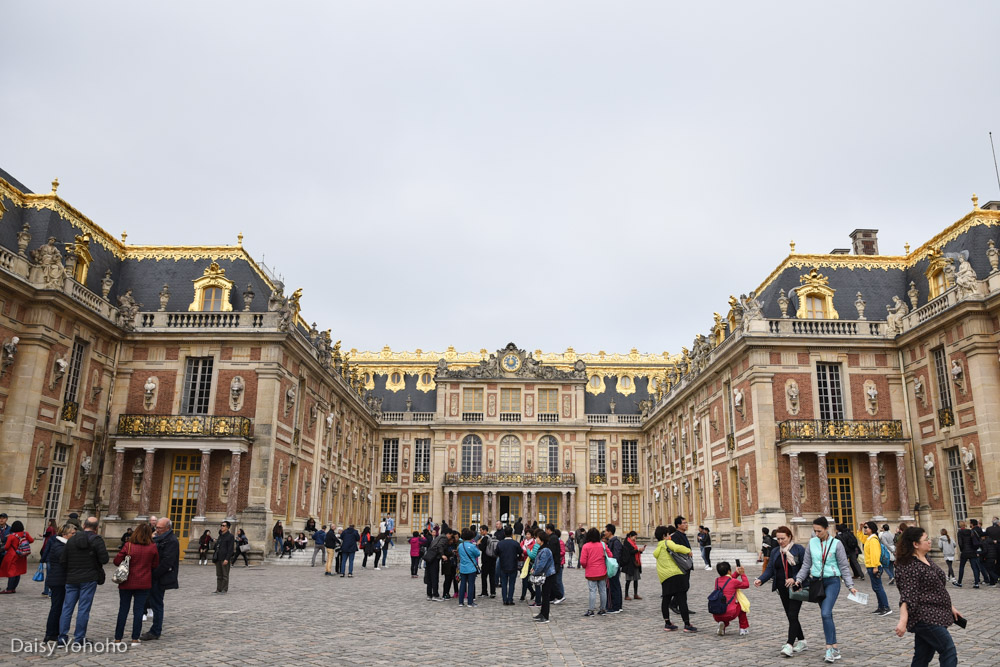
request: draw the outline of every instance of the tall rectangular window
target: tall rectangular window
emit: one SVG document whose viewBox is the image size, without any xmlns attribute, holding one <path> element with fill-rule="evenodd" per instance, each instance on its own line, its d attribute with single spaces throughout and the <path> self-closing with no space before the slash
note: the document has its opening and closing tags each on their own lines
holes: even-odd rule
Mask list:
<svg viewBox="0 0 1000 667">
<path fill-rule="evenodd" d="M 819 405 L 819 416 L 821 420 L 827 420 L 840 421 L 844 420 L 844 408 L 840 368 L 839 364 L 823 363 L 817 363 L 817 382 Z"/>
<path fill-rule="evenodd" d="M 429 474 L 430 470 L 430 452 L 431 440 L 419 438 L 415 440 L 414 474 Z"/>
<path fill-rule="evenodd" d="M 212 380 L 213 366 L 213 357 L 188 357 L 186 367 L 182 400 L 182 409 L 184 414 L 208 414 Z"/>
<path fill-rule="evenodd" d="M 77 402 L 78 392 L 83 359 L 85 351 L 86 344 L 77 338 L 74 342 L 67 372 L 66 384 L 64 394 L 64 402 Z"/>
<path fill-rule="evenodd" d="M 413 494 L 412 514 L 411 525 L 414 530 L 421 530 L 426 525 L 430 515 L 430 495 L 426 493 Z"/>
<path fill-rule="evenodd" d="M 537 411 L 539 414 L 548 413 L 558 413 L 558 389 L 538 389 L 538 404 Z"/>
<path fill-rule="evenodd" d="M 622 440 L 622 471 L 625 483 L 638 483 L 638 440 Z"/>
<path fill-rule="evenodd" d="M 607 505 L 607 494 L 590 494 L 588 498 L 588 511 L 589 525 L 602 531 L 608 522 Z"/>
<path fill-rule="evenodd" d="M 942 408 L 952 408 L 952 400 L 950 392 L 949 377 L 946 355 L 943 347 L 939 347 L 932 350 L 939 398 Z"/>
<path fill-rule="evenodd" d="M 559 446 L 557 440 L 552 436 L 544 436 L 539 439 L 538 452 L 538 460 L 537 469 L 540 474 L 559 474 Z"/>
<path fill-rule="evenodd" d="M 45 520 L 53 519 L 58 520 L 60 516 L 59 507 L 61 503 L 67 456 L 67 447 L 57 443 L 54 448 L 49 475 L 48 485 L 45 498 L 44 515 Z"/>
<path fill-rule="evenodd" d="M 520 389 L 516 388 L 501 388 L 501 404 L 500 411 L 506 413 L 520 413 L 521 409 Z"/>
<path fill-rule="evenodd" d="M 397 437 L 390 439 L 384 439 L 383 444 L 382 469 L 382 473 L 394 473 L 398 472 L 398 461 L 399 441 Z"/>
<path fill-rule="evenodd" d="M 463 391 L 463 412 L 469 413 L 472 412 L 483 412 L 483 390 L 480 388 L 465 388 Z"/>
<path fill-rule="evenodd" d="M 590 472 L 593 474 L 606 474 L 606 440 L 590 440 Z"/>
<path fill-rule="evenodd" d="M 967 500 L 964 481 L 964 475 L 960 452 L 958 447 L 954 447 L 946 450 L 948 455 L 948 470 L 951 489 L 955 521 L 965 521 L 968 517 Z"/>
</svg>

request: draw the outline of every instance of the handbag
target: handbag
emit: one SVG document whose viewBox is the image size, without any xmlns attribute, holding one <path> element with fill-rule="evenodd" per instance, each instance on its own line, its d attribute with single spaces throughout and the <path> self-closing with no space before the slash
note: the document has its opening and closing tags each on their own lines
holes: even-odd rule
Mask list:
<svg viewBox="0 0 1000 667">
<path fill-rule="evenodd" d="M 38 567 L 32 578 L 33 581 L 38 582 L 44 582 L 44 564 L 40 562 Z"/>
<path fill-rule="evenodd" d="M 810 588 L 803 586 L 797 589 L 790 588 L 788 592 L 788 596 L 790 600 L 796 600 L 801 602 L 805 602 L 809 601 L 810 593 Z"/>
<path fill-rule="evenodd" d="M 547 575 L 530 575 L 530 581 L 534 586 L 538 587 L 543 586 L 547 578 Z"/>
<path fill-rule="evenodd" d="M 530 559 L 526 559 L 522 567 L 519 577 L 521 579 L 525 579 L 529 574 Z"/>
<path fill-rule="evenodd" d="M 613 578 L 618 575 L 620 567 L 618 561 L 609 555 L 607 551 L 607 547 L 605 547 L 604 555 L 608 578 Z"/>
<path fill-rule="evenodd" d="M 130 564 L 130 543 L 126 544 L 127 552 L 125 557 L 120 565 L 116 569 L 112 576 L 112 582 L 120 585 L 121 584 L 126 582 L 129 576 Z"/>
<path fill-rule="evenodd" d="M 476 569 L 476 574 L 481 574 L 481 569 L 477 559 L 471 559 Z M 462 545 L 466 546 L 465 551 L 465 558 L 469 558 L 468 548 L 467 545 L 469 543 L 465 543 Z"/>
<path fill-rule="evenodd" d="M 670 554 L 675 563 L 683 574 L 693 570 L 693 560 L 690 554 L 683 554 L 675 552 L 671 552 Z"/>
<path fill-rule="evenodd" d="M 741 610 L 745 613 L 750 611 L 750 602 L 748 598 L 743 594 L 742 590 L 738 589 L 736 597 L 739 603 Z"/>
<path fill-rule="evenodd" d="M 248 543 L 244 543 L 239 546 L 239 549 L 241 553 L 245 553 L 249 552 L 250 548 L 250 546 Z"/>
</svg>

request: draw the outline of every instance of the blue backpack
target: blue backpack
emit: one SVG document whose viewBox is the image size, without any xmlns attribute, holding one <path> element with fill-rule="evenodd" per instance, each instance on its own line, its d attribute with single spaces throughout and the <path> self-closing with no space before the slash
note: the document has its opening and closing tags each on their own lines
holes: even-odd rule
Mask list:
<svg viewBox="0 0 1000 667">
<path fill-rule="evenodd" d="M 880 543 L 881 549 L 880 562 L 880 566 L 884 569 L 888 568 L 891 563 L 891 554 L 885 544 Z"/>
<path fill-rule="evenodd" d="M 714 615 L 721 615 L 725 614 L 728 608 L 737 595 L 739 588 L 735 589 L 733 594 L 727 601 L 724 592 L 724 587 L 716 587 L 708 597 L 708 612 Z"/>
</svg>

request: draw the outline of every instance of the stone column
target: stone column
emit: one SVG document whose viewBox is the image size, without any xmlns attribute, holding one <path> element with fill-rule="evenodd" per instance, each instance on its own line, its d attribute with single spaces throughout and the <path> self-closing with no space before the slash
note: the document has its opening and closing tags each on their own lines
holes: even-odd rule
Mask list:
<svg viewBox="0 0 1000 667">
<path fill-rule="evenodd" d="M 481 510 L 479 519 L 478 523 L 480 526 L 484 524 L 488 526 L 490 525 L 488 514 L 488 501 L 489 499 L 487 491 L 482 491 L 482 497 Z"/>
<path fill-rule="evenodd" d="M 137 519 L 148 519 L 153 469 L 153 465 L 156 448 L 145 448 L 145 456 L 143 472 L 143 478 L 141 483 L 140 498 Z"/>
<path fill-rule="evenodd" d="M 798 452 L 789 452 L 789 460 L 791 480 L 791 494 L 793 514 L 793 520 L 798 519 L 802 519 L 801 506 L 801 493 L 798 454 Z"/>
<path fill-rule="evenodd" d="M 535 504 L 535 492 L 527 492 L 528 500 L 526 519 L 526 525 L 530 525 L 537 520 L 536 511 L 534 506 Z"/>
<path fill-rule="evenodd" d="M 457 501 L 458 491 L 453 491 L 451 499 L 451 518 L 450 525 L 454 528 L 458 519 L 458 499 Z"/>
<path fill-rule="evenodd" d="M 569 513 L 569 494 L 570 493 L 566 492 L 561 493 L 562 506 L 562 514 L 564 518 L 564 526 L 571 526 L 571 523 Z"/>
<path fill-rule="evenodd" d="M 826 452 L 817 452 L 817 460 L 819 484 L 819 493 L 821 505 L 821 512 L 824 517 L 830 518 L 829 486 L 828 482 L 826 460 Z"/>
<path fill-rule="evenodd" d="M 521 506 L 519 512 L 521 516 L 527 519 L 528 515 L 528 491 L 522 491 L 522 499 Z M 530 525 L 530 521 L 524 521 L 525 525 Z"/>
<path fill-rule="evenodd" d="M 231 453 L 230 478 L 227 502 L 227 520 L 235 522 L 238 505 L 240 475 L 241 453 L 240 449 L 233 449 Z"/>
<path fill-rule="evenodd" d="M 569 517 L 568 526 L 571 531 L 575 531 L 575 526 L 578 522 L 576 514 L 576 496 L 575 491 L 572 490 L 568 492 L 569 498 Z"/>
<path fill-rule="evenodd" d="M 115 446 L 115 460 L 109 502 L 109 513 L 106 519 L 111 520 L 116 520 L 120 518 L 118 515 L 120 500 L 122 480 L 124 472 L 124 462 L 125 448 Z"/>
<path fill-rule="evenodd" d="M 905 453 L 901 451 L 896 452 L 896 463 L 900 509 L 900 520 L 908 521 L 912 521 L 914 518 L 911 512 L 912 508 L 909 506 L 908 497 L 907 477 L 905 465 Z"/>
<path fill-rule="evenodd" d="M 199 487 L 195 515 L 192 519 L 193 522 L 204 522 L 207 508 L 208 483 L 210 474 L 210 469 L 211 449 L 201 449 L 201 464 L 199 476 Z"/>
<path fill-rule="evenodd" d="M 881 496 L 882 491 L 878 471 L 878 451 L 868 451 L 869 461 L 870 478 L 872 489 L 872 499 L 873 519 L 877 521 L 884 520 Z"/>
</svg>

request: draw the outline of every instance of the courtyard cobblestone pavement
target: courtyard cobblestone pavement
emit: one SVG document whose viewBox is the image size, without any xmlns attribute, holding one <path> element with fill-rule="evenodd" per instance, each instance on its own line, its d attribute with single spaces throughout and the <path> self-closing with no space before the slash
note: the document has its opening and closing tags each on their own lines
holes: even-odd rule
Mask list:
<svg viewBox="0 0 1000 667">
<path fill-rule="evenodd" d="M 713 585 L 714 573 L 695 568 L 690 596 L 698 635 L 663 632 L 655 568 L 645 566 L 639 591 L 644 600 L 625 602 L 623 614 L 583 619 L 587 604 L 586 584 L 580 569 L 565 569 L 566 602 L 552 607 L 550 624 L 532 623 L 532 610 L 525 603 L 504 607 L 499 599 L 477 598 L 478 608 L 459 608 L 455 601 L 427 602 L 422 579 L 411 579 L 407 565 L 395 565 L 383 570 L 360 569 L 360 558 L 353 578 L 324 577 L 322 567 L 234 567 L 228 596 L 211 595 L 215 582 L 213 566 L 181 565 L 180 590 L 167 592 L 164 636 L 121 655 L 67 654 L 58 649 L 52 657 L 28 653 L 12 654 L 12 639 L 37 640 L 42 637 L 49 601 L 40 595 L 42 585 L 24 577 L 16 595 L 0 597 L 0 664 L 51 663 L 89 665 L 135 662 L 168 665 L 240 664 L 245 665 L 304 665 L 515 664 L 540 663 L 554 665 L 678 664 L 688 658 L 699 665 L 762 665 L 786 660 L 778 654 L 787 628 L 778 597 L 766 586 L 749 590 L 751 635 L 742 638 L 735 633 L 720 638 L 706 608 L 706 598 Z M 899 616 L 873 617 L 874 595 L 867 607 L 852 603 L 843 592 L 834 611 L 844 665 L 908 666 L 912 652 L 912 634 L 900 640 L 892 633 Z M 1000 665 L 1000 588 L 972 589 L 968 582 L 964 589 L 950 588 L 954 604 L 970 620 L 967 631 L 952 627 L 961 665 L 992 666 Z M 98 641 L 112 636 L 119 602 L 116 587 L 109 583 L 99 588 L 90 619 L 88 638 Z M 806 604 L 800 617 L 810 648 L 789 660 L 789 664 L 823 664 L 822 631 L 818 606 Z M 891 607 L 897 607 L 895 587 L 888 587 Z M 859 583 L 859 591 L 872 593 L 867 581 Z M 751 580 L 759 571 L 759 565 L 747 569 Z"/>
</svg>

